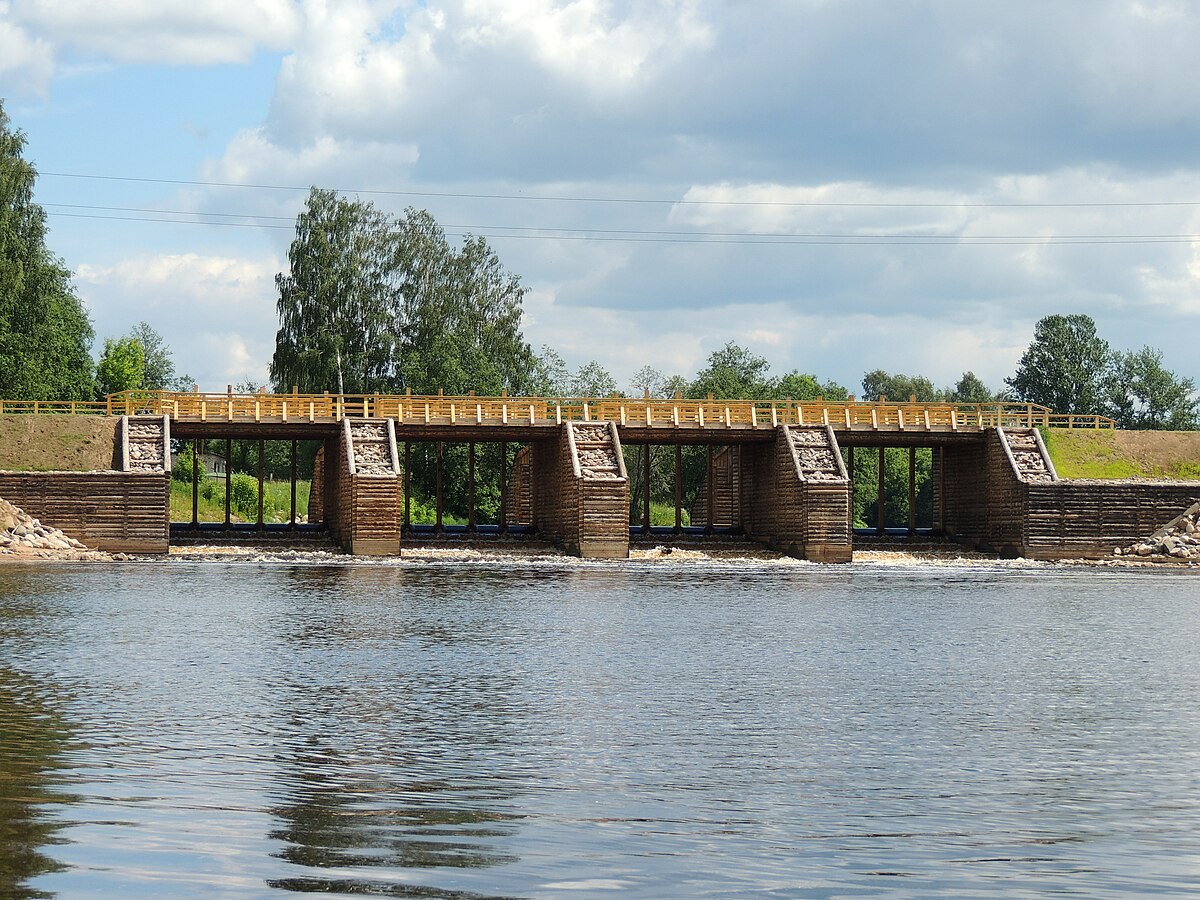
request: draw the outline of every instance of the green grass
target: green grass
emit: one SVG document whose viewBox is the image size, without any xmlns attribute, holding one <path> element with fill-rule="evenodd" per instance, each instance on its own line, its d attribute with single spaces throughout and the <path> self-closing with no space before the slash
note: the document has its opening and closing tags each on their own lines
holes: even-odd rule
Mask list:
<svg viewBox="0 0 1200 900">
<path fill-rule="evenodd" d="M 1042 436 L 1058 474 L 1065 479 L 1118 479 L 1141 478 L 1200 479 L 1200 459 L 1171 450 L 1171 433 L 1151 432 L 1131 432 L 1122 437 L 1119 431 L 1041 429 Z"/>
<path fill-rule="evenodd" d="M 198 516 L 200 522 L 223 522 L 225 518 L 224 499 L 225 486 L 223 478 L 209 478 L 200 484 L 201 492 L 198 499 Z M 265 481 L 264 486 L 264 522 L 287 522 L 290 512 L 290 485 L 288 481 Z M 192 492 L 190 483 L 172 479 L 170 498 L 171 522 L 190 522 L 192 518 Z M 297 480 L 297 516 L 307 515 L 310 481 Z M 235 511 L 231 518 L 232 522 L 257 522 L 257 507 L 247 510 Z"/>
</svg>

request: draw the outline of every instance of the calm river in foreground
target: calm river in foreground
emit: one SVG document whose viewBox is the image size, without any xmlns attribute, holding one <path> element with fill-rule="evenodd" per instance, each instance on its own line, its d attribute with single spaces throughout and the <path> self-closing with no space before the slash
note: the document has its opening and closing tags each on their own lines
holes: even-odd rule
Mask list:
<svg viewBox="0 0 1200 900">
<path fill-rule="evenodd" d="M 280 896 L 283 890 L 410 897 L 532 896 L 1008 897 L 1060 892 L 1096 896 L 1200 894 L 1200 580 L 1194 574 L 1047 567 L 827 567 L 756 563 L 302 565 L 170 562 L 0 568 L 0 897 Z"/>
</svg>

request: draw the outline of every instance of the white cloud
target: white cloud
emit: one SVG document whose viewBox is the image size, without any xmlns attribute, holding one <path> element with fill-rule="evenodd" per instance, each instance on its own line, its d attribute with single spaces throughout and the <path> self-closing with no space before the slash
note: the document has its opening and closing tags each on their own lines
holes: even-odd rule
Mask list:
<svg viewBox="0 0 1200 900">
<path fill-rule="evenodd" d="M 186 253 L 128 258 L 109 264 L 85 264 L 78 267 L 75 280 L 92 315 L 99 338 L 125 334 L 136 322 L 145 320 L 162 334 L 174 353 L 177 371 L 195 377 L 202 389 L 223 390 L 227 384 L 250 378 L 261 381 L 266 379 L 266 367 L 273 350 L 276 322 L 274 276 L 286 262 L 272 257 L 243 259 Z"/>
<path fill-rule="evenodd" d="M 53 55 L 49 43 L 43 39 L 32 36 L 25 30 L 9 21 L 5 21 L 9 13 L 8 4 L 0 2 L 0 94 L 43 94 L 54 71 Z"/>
<path fill-rule="evenodd" d="M 156 0 L 150 3 L 139 0 L 11 0 L 9 15 L 56 47 L 70 46 L 80 51 L 121 62 L 205 65 L 247 61 L 258 47 L 281 49 L 290 45 L 300 26 L 299 10 L 291 0 Z"/>
</svg>

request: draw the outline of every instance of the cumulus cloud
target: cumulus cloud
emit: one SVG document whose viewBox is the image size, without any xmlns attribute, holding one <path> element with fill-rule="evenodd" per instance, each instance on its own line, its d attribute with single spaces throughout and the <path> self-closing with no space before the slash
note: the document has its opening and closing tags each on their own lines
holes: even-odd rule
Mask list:
<svg viewBox="0 0 1200 900">
<path fill-rule="evenodd" d="M 99 338 L 124 334 L 139 321 L 146 320 L 161 333 L 174 352 L 177 371 L 194 376 L 203 389 L 222 390 L 226 385 L 249 377 L 263 382 L 273 347 L 275 325 L 274 276 L 283 263 L 275 258 L 241 258 L 190 253 L 154 255 L 123 259 L 109 264 L 83 264 L 77 268 L 75 281 L 95 323 Z"/>
<path fill-rule="evenodd" d="M 10 93 L 18 95 L 44 93 L 54 71 L 54 65 L 52 49 L 47 41 L 33 36 L 24 29 L 6 20 L 9 13 L 8 4 L 0 2 L 0 93 Z"/>
</svg>

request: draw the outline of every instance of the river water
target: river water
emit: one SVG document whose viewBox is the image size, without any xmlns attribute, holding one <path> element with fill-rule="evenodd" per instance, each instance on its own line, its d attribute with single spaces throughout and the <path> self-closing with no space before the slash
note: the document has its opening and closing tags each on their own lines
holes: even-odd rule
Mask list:
<svg viewBox="0 0 1200 900">
<path fill-rule="evenodd" d="M 770 563 L 512 563 L 309 565 L 174 562 L 0 568 L 0 896 L 125 897 L 197 896 L 270 897 L 289 891 L 408 897 L 731 897 L 1137 896 L 1200 894 L 1200 582 L 1194 574 L 1027 566 L 833 567 Z"/>
</svg>

